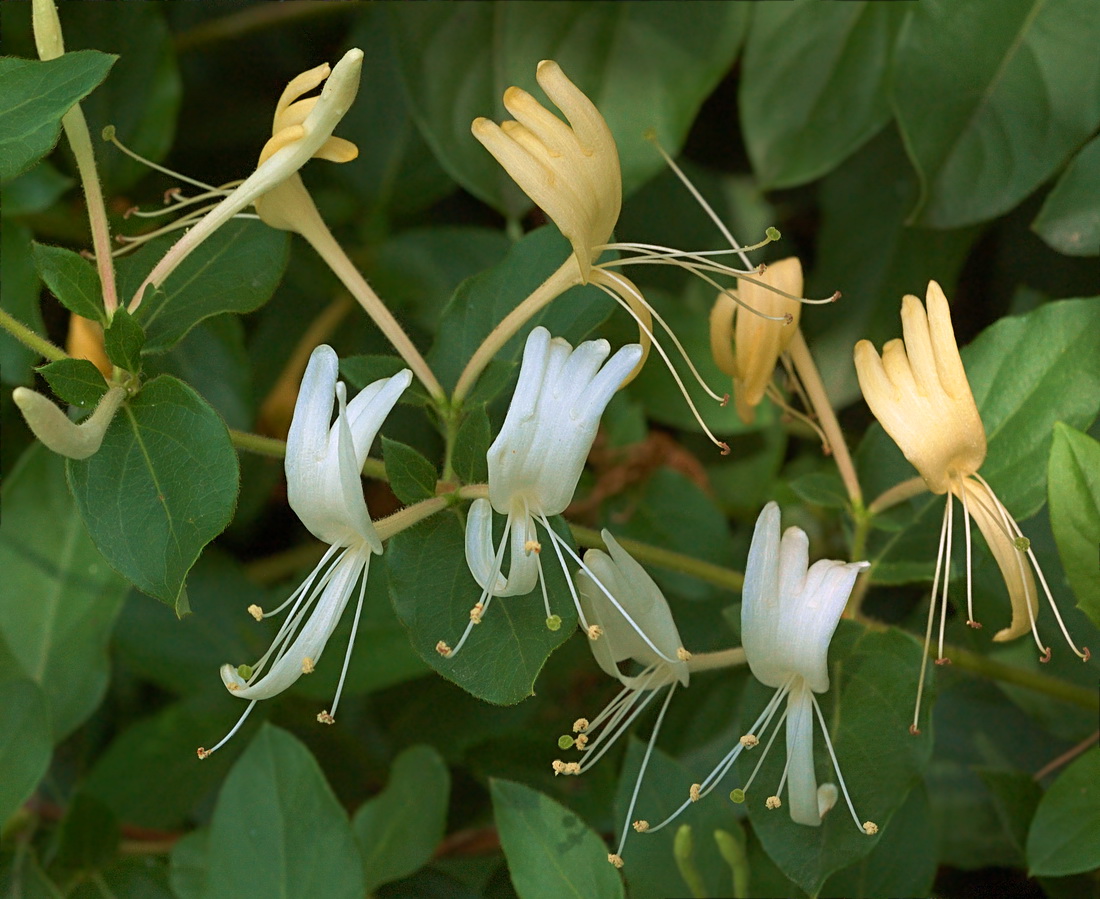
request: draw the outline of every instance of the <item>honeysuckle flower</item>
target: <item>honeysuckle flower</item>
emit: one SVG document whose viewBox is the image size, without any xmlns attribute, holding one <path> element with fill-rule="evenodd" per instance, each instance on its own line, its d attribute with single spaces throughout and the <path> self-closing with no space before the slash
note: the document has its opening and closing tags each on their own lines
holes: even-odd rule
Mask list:
<svg viewBox="0 0 1100 899">
<path fill-rule="evenodd" d="M 318 714 L 318 722 L 333 723 L 352 651 L 366 587 L 366 580 L 372 555 L 383 553 L 382 543 L 371 520 L 363 497 L 360 473 L 378 429 L 411 381 L 411 372 L 407 370 L 368 385 L 349 403 L 344 383 L 338 381 L 338 359 L 331 347 L 322 344 L 312 353 L 302 383 L 288 436 L 285 464 L 289 504 L 313 535 L 330 546 L 319 563 L 287 600 L 270 613 L 252 605 L 248 610 L 258 621 L 291 607 L 270 648 L 254 665 L 223 665 L 220 675 L 230 693 L 250 703 L 233 729 L 212 750 L 198 749 L 200 759 L 219 749 L 240 727 L 258 700 L 270 698 L 291 686 L 301 675 L 313 672 L 357 585 L 358 600 L 351 634 L 332 708 Z M 337 405 L 336 421 L 332 422 L 334 399 Z"/>
<path fill-rule="evenodd" d="M 482 588 L 481 598 L 471 611 L 471 621 L 454 649 L 441 641 L 436 649 L 447 658 L 457 652 L 487 610 L 492 598 L 528 594 L 541 579 L 541 546 L 537 525 L 541 524 L 563 568 L 567 569 L 562 550 L 575 558 L 572 548 L 551 529 L 548 518 L 564 511 L 572 499 L 606 405 L 642 354 L 638 344 L 624 345 L 609 360 L 610 347 L 606 340 L 586 341 L 574 350 L 566 340 L 552 337 L 542 326 L 532 329 L 526 343 L 516 388 L 502 428 L 487 453 L 489 498 L 474 500 L 468 512 L 465 536 L 466 559 L 473 577 Z M 493 545 L 492 512 L 507 516 L 499 546 Z M 543 596 L 549 627 L 560 626 L 560 617 L 552 615 L 544 583 Z M 510 558 L 507 576 L 502 571 L 506 546 Z"/>
<path fill-rule="evenodd" d="M 584 754 L 581 762 L 553 762 L 554 773 L 581 774 L 597 762 L 663 688 L 668 688 L 640 769 L 626 817 L 629 823 L 656 738 L 677 685 L 688 686 L 690 654 L 683 646 L 666 599 L 644 568 L 626 552 L 606 529 L 601 534 L 608 551 L 590 550 L 583 555 L 586 568 L 575 573 L 578 596 L 588 624 L 589 646 L 600 668 L 624 686 L 614 699 L 590 721 L 582 717 L 573 724 L 574 736 L 563 736 L 558 744 L 563 750 L 575 746 Z M 628 831 L 625 825 L 615 857 L 620 858 Z M 625 672 L 622 663 L 630 666 Z"/>
<path fill-rule="evenodd" d="M 298 214 L 308 216 L 312 203 L 295 173 L 313 156 L 340 162 L 355 158 L 357 151 L 352 143 L 333 137 L 332 132 L 349 109 L 357 94 L 363 55 L 360 49 L 352 49 L 330 70 L 326 64 L 301 74 L 291 81 L 278 103 L 272 137 L 265 146 L 256 169 L 219 203 L 199 219 L 156 265 L 139 288 L 130 304 L 130 312 L 138 307 L 148 286 L 159 286 L 171 271 L 220 226 L 255 202 L 261 217 L 274 227 L 295 230 Z M 325 81 L 320 97 L 303 100 L 297 98 L 314 87 Z M 214 195 L 222 193 L 216 188 L 199 184 Z M 303 213 L 302 194 L 308 204 Z M 278 189 L 289 181 L 289 187 Z"/>
<path fill-rule="evenodd" d="M 52 451 L 60 455 L 77 460 L 88 458 L 99 450 L 106 431 L 127 394 L 126 388 L 114 385 L 103 395 L 92 415 L 79 424 L 70 420 L 60 408 L 44 396 L 28 388 L 18 387 L 13 391 L 13 398 L 34 435 Z"/>
<path fill-rule="evenodd" d="M 1088 647 L 1079 650 L 1072 641 L 1029 543 L 1016 522 L 978 471 L 986 456 L 986 434 L 957 348 L 948 302 L 938 282 L 929 281 L 926 297 L 927 310 L 915 295 L 902 298 L 903 340 L 895 339 L 884 344 L 881 358 L 869 341 L 859 340 L 853 353 L 862 394 L 873 413 L 934 494 L 947 494 L 936 566 L 912 733 L 918 733 L 917 721 L 938 592 L 942 581 L 941 607 L 937 664 L 944 664 L 943 645 L 947 607 L 953 525 L 953 496 L 962 503 L 966 538 L 967 625 L 981 628 L 974 615 L 971 576 L 970 519 L 978 525 L 1004 578 L 1012 609 L 1011 623 L 993 636 L 995 642 L 1010 640 L 1031 632 L 1044 662 L 1050 658 L 1050 648 L 1042 643 L 1037 628 L 1038 598 L 1032 567 L 1037 575 L 1067 643 L 1081 659 L 1089 659 Z"/>
<path fill-rule="evenodd" d="M 801 296 L 803 287 L 803 275 L 800 261 L 795 257 L 788 257 L 770 265 L 752 281 L 738 279 L 735 290 L 743 306 L 739 305 L 729 290 L 720 292 L 710 315 L 710 331 L 712 354 L 718 367 L 732 377 L 734 399 L 739 417 L 747 424 L 754 422 L 756 408 L 771 386 L 776 365 L 790 343 L 798 327 L 802 303 L 789 297 Z M 766 316 L 747 314 L 745 307 L 753 308 Z M 769 288 L 780 288 L 781 293 Z"/>
<path fill-rule="evenodd" d="M 741 803 L 785 720 L 787 763 L 776 792 L 766 799 L 766 808 L 781 808 L 784 786 L 793 822 L 817 827 L 842 792 L 857 829 L 871 835 L 879 830 L 871 820 L 861 823 L 849 796 L 816 695 L 828 691 L 830 683 L 827 665 L 828 648 L 858 574 L 868 563 L 821 560 L 809 565 L 808 538 L 803 530 L 791 526 L 780 538 L 780 510 L 774 502 L 767 505 L 759 516 L 748 555 L 742 601 L 742 637 L 747 661 L 754 676 L 762 683 L 777 690 L 749 731 L 702 782 L 691 786 L 688 800 L 660 824 L 646 830 L 656 832 L 716 787 L 743 751 L 754 749 L 784 705 L 759 761 L 745 785 L 731 793 L 731 799 Z M 839 784 L 817 784 L 813 748 L 815 719 L 819 723 Z"/>
</svg>

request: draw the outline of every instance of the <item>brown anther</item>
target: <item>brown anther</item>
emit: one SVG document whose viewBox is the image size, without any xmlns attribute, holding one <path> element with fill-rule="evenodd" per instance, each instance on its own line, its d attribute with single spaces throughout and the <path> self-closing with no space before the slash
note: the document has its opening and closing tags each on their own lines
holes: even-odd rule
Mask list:
<svg viewBox="0 0 1100 899">
<path fill-rule="evenodd" d="M 310 674 L 314 672 L 315 668 L 313 660 L 309 657 L 303 657 L 301 665 L 301 670 L 303 674 Z"/>
<path fill-rule="evenodd" d="M 1045 647 L 1042 655 L 1039 660 L 1042 663 L 1048 663 L 1051 659 L 1051 651 L 1050 647 Z"/>
<path fill-rule="evenodd" d="M 725 456 L 730 456 L 731 450 L 728 444 L 724 442 L 719 442 L 718 444 L 720 451 L 720 455 Z"/>
<path fill-rule="evenodd" d="M 256 604 L 251 604 L 246 611 L 257 621 L 261 621 L 263 618 L 263 608 Z"/>
<path fill-rule="evenodd" d="M 589 726 L 589 720 L 583 717 L 576 720 L 573 725 L 573 733 L 582 733 L 586 731 Z"/>
<path fill-rule="evenodd" d="M 539 555 L 541 552 L 541 544 L 537 540 L 529 539 L 524 543 L 524 550 L 526 554 L 534 553 Z"/>
<path fill-rule="evenodd" d="M 316 716 L 318 723 L 329 725 L 334 724 L 334 716 L 325 709 Z"/>
<path fill-rule="evenodd" d="M 589 738 L 583 734 L 579 734 L 575 740 L 575 744 L 578 749 L 584 749 L 588 742 L 589 742 Z"/>
<path fill-rule="evenodd" d="M 676 652 L 678 660 L 686 662 L 692 658 L 692 654 L 683 647 L 679 647 Z"/>
<path fill-rule="evenodd" d="M 788 326 L 793 324 L 794 319 L 792 313 L 786 313 L 784 316 L 784 326 Z"/>
<path fill-rule="evenodd" d="M 633 822 L 632 826 L 636 833 L 643 833 L 647 831 L 649 827 L 648 821 L 644 820 L 640 820 Z"/>
<path fill-rule="evenodd" d="M 469 613 L 470 620 L 475 624 L 481 623 L 484 610 L 484 604 L 478 601 L 471 609 Z"/>
<path fill-rule="evenodd" d="M 837 290 L 831 298 L 831 302 L 835 302 L 839 300 L 842 296 L 841 291 Z"/>
<path fill-rule="evenodd" d="M 767 798 L 765 802 L 766 809 L 773 810 L 782 806 L 782 802 L 779 796 L 774 795 Z"/>
<path fill-rule="evenodd" d="M 207 758 L 211 753 L 211 752 L 202 747 L 198 747 L 196 751 L 199 760 L 203 760 Z"/>
<path fill-rule="evenodd" d="M 436 652 L 445 658 L 449 657 L 452 652 L 451 648 L 445 641 L 441 640 L 437 642 L 435 648 Z"/>
<path fill-rule="evenodd" d="M 1091 653 L 1087 645 L 1082 647 L 1083 652 L 1082 659 L 1083 662 L 1088 662 L 1091 657 Z"/>
<path fill-rule="evenodd" d="M 588 627 L 587 634 L 588 638 L 593 641 L 598 640 L 603 634 L 603 630 L 601 626 L 593 624 Z"/>
<path fill-rule="evenodd" d="M 135 212 L 139 211 L 139 207 L 135 205 L 130 207 L 124 211 L 123 216 L 123 220 L 129 219 Z"/>
<path fill-rule="evenodd" d="M 951 660 L 946 657 L 941 657 L 934 660 L 934 663 L 939 666 L 945 666 L 951 664 Z"/>
<path fill-rule="evenodd" d="M 617 854 L 612 854 L 607 855 L 608 862 L 618 869 L 622 868 L 624 864 L 623 859 Z"/>
<path fill-rule="evenodd" d="M 878 833 L 879 827 L 872 821 L 867 821 L 862 825 L 864 833 L 868 835 L 873 835 Z"/>
<path fill-rule="evenodd" d="M 914 724 L 909 725 L 909 733 L 914 736 L 918 736 L 921 732 L 919 728 Z"/>
<path fill-rule="evenodd" d="M 751 749 L 755 747 L 759 744 L 759 739 L 752 733 L 741 736 L 739 740 L 740 744 L 747 749 Z"/>
<path fill-rule="evenodd" d="M 725 408 L 728 404 L 730 400 L 730 393 L 725 393 L 722 400 L 720 403 L 720 408 Z"/>
<path fill-rule="evenodd" d="M 172 187 L 166 190 L 163 195 L 163 203 L 166 205 L 174 201 L 179 201 L 181 193 L 181 188 L 177 187 Z"/>
<path fill-rule="evenodd" d="M 701 797 L 701 784 L 695 783 L 691 785 L 689 792 L 689 797 L 692 802 L 697 802 Z"/>
<path fill-rule="evenodd" d="M 974 620 L 967 620 L 966 623 L 967 626 L 974 629 L 981 629 L 983 625 L 979 622 Z"/>
</svg>

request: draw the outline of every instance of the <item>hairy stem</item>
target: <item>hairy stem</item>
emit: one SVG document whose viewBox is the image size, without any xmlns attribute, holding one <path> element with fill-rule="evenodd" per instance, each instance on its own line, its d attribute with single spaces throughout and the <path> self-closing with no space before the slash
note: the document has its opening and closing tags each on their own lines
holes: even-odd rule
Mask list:
<svg viewBox="0 0 1100 899">
<path fill-rule="evenodd" d="M 20 342 L 39 355 L 51 361 L 57 361 L 69 358 L 66 352 L 13 317 L 7 311 L 0 309 L 0 326 Z"/>
</svg>

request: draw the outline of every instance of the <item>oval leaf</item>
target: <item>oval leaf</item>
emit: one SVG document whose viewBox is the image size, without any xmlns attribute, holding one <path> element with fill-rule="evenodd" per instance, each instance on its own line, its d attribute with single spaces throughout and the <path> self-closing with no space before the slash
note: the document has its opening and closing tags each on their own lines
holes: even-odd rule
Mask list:
<svg viewBox="0 0 1100 899">
<path fill-rule="evenodd" d="M 1066 255 L 1079 256 L 1100 256 L 1100 204 L 1096 201 L 1100 194 L 1100 135 L 1085 145 L 1065 170 L 1046 199 L 1032 227 L 1048 245 Z"/>
<path fill-rule="evenodd" d="M 32 793 L 48 769 L 52 750 L 48 708 L 46 698 L 35 682 L 28 679 L 20 679 L 0 684 L 4 700 L 0 705 L 0 768 L 5 774 L 0 780 L 0 820 L 6 821 Z"/>
<path fill-rule="evenodd" d="M 1030 876 L 1063 876 L 1091 870 L 1100 866 L 1100 842 L 1095 838 L 1100 831 L 1100 748 L 1093 748 L 1071 764 L 1057 779 L 1040 802 L 1028 834 L 1027 855 Z"/>
<path fill-rule="evenodd" d="M 1067 577 L 1077 597 L 1077 605 L 1100 627 L 1100 569 L 1096 564 L 1096 540 L 1100 532 L 1100 442 L 1060 422 L 1055 424 L 1048 474 L 1049 506 L 1051 525 Z"/>
</svg>

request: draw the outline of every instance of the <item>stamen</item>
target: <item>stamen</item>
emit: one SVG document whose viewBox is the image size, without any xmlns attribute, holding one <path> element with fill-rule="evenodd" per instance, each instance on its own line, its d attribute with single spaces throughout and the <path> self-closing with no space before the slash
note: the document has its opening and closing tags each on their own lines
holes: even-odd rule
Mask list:
<svg viewBox="0 0 1100 899">
<path fill-rule="evenodd" d="M 584 733 L 589 728 L 589 721 L 585 718 L 578 718 L 573 725 L 573 733 Z"/>
<path fill-rule="evenodd" d="M 441 640 L 436 643 L 435 651 L 445 658 L 449 658 L 453 652 L 450 646 L 445 641 Z"/>
<path fill-rule="evenodd" d="M 217 192 L 218 188 L 181 174 L 158 164 L 144 157 L 127 147 L 118 139 L 115 126 L 108 125 L 103 128 L 101 133 L 102 139 L 113 144 L 118 149 L 126 155 L 144 165 L 152 169 L 207 191 Z"/>
<path fill-rule="evenodd" d="M 565 764 L 563 761 L 555 759 L 551 764 L 553 770 L 555 775 L 556 776 L 563 773 L 565 769 Z"/>
<path fill-rule="evenodd" d="M 578 750 L 584 750 L 589 742 L 589 738 L 584 734 L 579 734 L 575 740 L 575 744 Z"/>
<path fill-rule="evenodd" d="M 936 664 L 943 665 L 944 654 L 943 650 L 948 603 L 948 590 L 949 586 L 953 530 L 953 499 L 949 493 L 946 498 L 947 512 L 947 523 L 946 546 L 944 554 L 944 575 L 940 616 L 938 644 L 938 653 Z"/>
<path fill-rule="evenodd" d="M 504 555 L 512 525 L 512 516 L 507 516 L 501 539 L 496 550 L 493 567 L 486 581 L 486 585 L 482 590 L 481 595 L 474 608 L 481 606 L 479 617 L 475 620 L 472 609 L 470 615 L 470 620 L 457 644 L 453 649 L 443 641 L 437 642 L 436 651 L 446 658 L 451 658 L 459 652 L 471 633 L 474 626 L 481 621 L 481 617 L 487 610 L 493 598 L 490 585 L 495 585 L 496 579 L 500 574 Z M 446 652 L 441 651 L 440 646 L 445 648 Z"/>
<path fill-rule="evenodd" d="M 690 660 L 692 658 L 692 654 L 683 647 L 679 647 L 676 654 L 678 659 L 685 662 Z"/>
<path fill-rule="evenodd" d="M 700 794 L 701 784 L 697 783 L 693 783 L 689 789 L 690 802 L 696 802 L 701 798 Z"/>
<path fill-rule="evenodd" d="M 356 637 L 365 596 L 365 591 L 370 559 L 370 550 L 363 546 L 359 551 L 364 553 L 361 563 L 361 571 L 356 575 L 360 580 L 360 592 L 342 668 L 332 706 L 330 719 L 336 713 L 349 666 L 350 660 Z M 332 723 L 331 720 L 323 723 Z M 340 414 L 344 414 L 343 409 Z"/>
<path fill-rule="evenodd" d="M 774 795 L 767 798 L 765 802 L 766 808 L 773 810 L 781 807 L 782 801 L 778 795 Z"/>
<path fill-rule="evenodd" d="M 740 737 L 739 741 L 741 745 L 750 750 L 759 744 L 759 739 L 753 734 L 747 734 Z"/>
<path fill-rule="evenodd" d="M 913 720 L 909 728 L 910 734 L 917 736 L 920 732 L 918 724 L 921 703 L 924 687 L 936 605 L 936 597 L 941 575 L 945 538 L 948 527 L 948 510 L 952 501 L 948 495 L 941 526 L 941 532 L 930 602 L 921 664 L 918 681 Z"/>
<path fill-rule="evenodd" d="M 237 732 L 241 727 L 255 706 L 258 700 L 251 700 L 245 710 L 227 734 L 216 744 L 212 748 L 208 750 L 201 747 L 197 750 L 197 755 L 200 760 L 207 758 L 227 743 Z"/>
<path fill-rule="evenodd" d="M 872 821 L 866 821 L 862 826 L 864 833 L 868 835 L 872 835 L 877 834 L 879 829 L 876 823 Z"/>
<path fill-rule="evenodd" d="M 335 717 L 327 710 L 323 710 L 322 712 L 318 713 L 317 718 L 318 723 L 329 725 L 335 724 Z"/>
<path fill-rule="evenodd" d="M 257 621 L 260 621 L 264 618 L 263 608 L 256 604 L 251 604 L 246 611 Z"/>
<path fill-rule="evenodd" d="M 821 727 L 825 742 L 840 788 L 853 819 L 858 829 L 867 834 L 877 833 L 877 826 L 872 822 L 861 824 L 855 810 L 838 763 L 823 714 L 814 694 L 810 693 L 811 698 L 818 721 Z M 868 823 L 874 829 L 868 829 Z"/>
<path fill-rule="evenodd" d="M 591 641 L 598 640 L 604 633 L 603 629 L 598 625 L 593 624 L 587 629 L 587 635 Z"/>
<path fill-rule="evenodd" d="M 473 624 L 477 624 L 481 623 L 484 610 L 484 606 L 481 602 L 477 602 L 470 610 L 469 615 L 470 620 Z"/>
<path fill-rule="evenodd" d="M 624 863 L 622 858 L 620 855 L 612 853 L 613 854 L 608 854 L 608 862 L 612 864 L 615 868 L 619 869 L 623 868 Z"/>
<path fill-rule="evenodd" d="M 975 620 L 973 612 L 972 571 L 971 540 L 970 515 L 965 487 L 960 476 L 956 472 L 955 477 L 958 484 L 960 498 L 963 508 L 966 549 L 967 623 L 967 625 L 975 629 L 981 629 L 981 624 Z"/>
<path fill-rule="evenodd" d="M 314 672 L 315 668 L 313 660 L 307 656 L 302 659 L 301 670 L 303 674 L 310 674 Z"/>
<path fill-rule="evenodd" d="M 533 552 L 537 554 L 541 553 L 541 543 L 534 539 L 530 539 L 525 542 L 524 548 L 525 553 L 529 554 Z"/>
<path fill-rule="evenodd" d="M 636 833 L 644 833 L 649 829 L 649 825 L 648 821 L 642 820 L 638 820 L 632 823 L 632 826 Z"/>
</svg>

